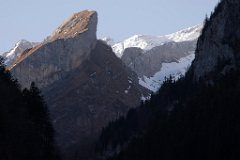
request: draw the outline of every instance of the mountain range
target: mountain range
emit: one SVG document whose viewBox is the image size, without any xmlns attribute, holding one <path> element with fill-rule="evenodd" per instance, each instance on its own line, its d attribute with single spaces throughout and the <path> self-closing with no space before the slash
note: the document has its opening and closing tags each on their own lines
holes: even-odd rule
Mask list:
<svg viewBox="0 0 240 160">
<path fill-rule="evenodd" d="M 166 77 L 173 76 L 177 79 L 185 75 L 195 56 L 194 53 L 196 47 L 196 43 L 199 36 L 204 25 L 195 25 L 197 26 L 190 27 L 168 35 L 160 36 L 136 35 L 127 39 L 122 42 L 114 43 L 114 40 L 110 38 L 104 38 L 100 39 L 105 42 L 110 46 L 117 57 L 121 59 L 123 63 L 138 75 L 138 81 L 140 85 L 146 88 L 152 92 L 157 92 Z M 14 65 L 12 63 L 16 60 L 21 52 L 36 45 L 38 43 L 33 43 L 22 40 L 17 43 L 13 49 L 6 53 L 2 54 L 7 60 L 6 62 L 8 66 Z M 15 48 L 19 50 L 15 51 Z M 13 55 L 10 58 L 9 55 Z M 48 40 L 51 36 L 47 38 Z M 9 62 L 11 58 L 11 63 Z M 56 30 L 54 34 L 56 34 Z"/>
<path fill-rule="evenodd" d="M 144 159 L 205 159 L 209 156 L 213 160 L 215 154 L 223 155 L 230 154 L 229 150 L 222 152 L 227 147 L 232 148 L 232 155 L 236 154 L 235 141 L 229 140 L 233 145 L 229 145 L 226 137 L 232 136 L 236 138 L 238 132 L 234 126 L 239 125 L 235 120 L 238 111 L 239 82 L 238 75 L 240 62 L 239 49 L 240 3 L 236 0 L 222 0 L 210 17 L 206 19 L 203 25 L 198 25 L 164 36 L 136 35 L 116 44 L 111 38 L 96 39 L 98 18 L 97 11 L 87 10 L 74 14 L 61 25 L 48 37 L 41 43 L 32 43 L 24 40 L 19 42 L 8 52 L 2 54 L 6 61 L 7 69 L 16 78 L 23 88 L 31 88 L 33 81 L 41 91 L 47 104 L 52 125 L 56 132 L 55 138 L 62 157 L 69 160 L 74 159 Z M 210 153 L 204 146 L 206 142 L 214 150 Z M 219 133 L 222 129 L 221 124 L 232 129 Z M 235 118 L 230 118 L 232 114 Z"/>
<path fill-rule="evenodd" d="M 203 25 L 197 25 L 168 35 L 162 36 L 154 36 L 140 35 L 136 35 L 127 39 L 122 42 L 118 43 L 112 45 L 112 48 L 115 53 L 123 62 L 127 66 L 137 74 L 139 79 L 139 84 L 153 92 L 157 92 L 163 82 L 165 78 L 169 77 L 171 74 L 176 80 L 182 76 L 184 76 L 186 72 L 190 66 L 194 58 L 194 53 L 196 46 L 197 40 L 202 31 Z M 112 40 L 107 39 L 107 43 L 112 42 Z"/>
<path fill-rule="evenodd" d="M 196 47 L 196 41 L 202 29 L 202 25 L 194 26 L 166 36 L 150 36 L 136 35 L 122 42 L 114 44 L 114 41 L 110 38 L 105 38 L 101 40 L 97 40 L 96 34 L 97 26 L 97 12 L 87 10 L 75 14 L 68 19 L 54 31 L 52 35 L 48 37 L 42 42 L 38 43 L 34 43 L 22 40 L 17 43 L 14 48 L 1 55 L 6 59 L 5 63 L 15 78 L 17 78 L 23 88 L 28 88 L 33 81 L 40 88 L 48 105 L 52 121 L 57 134 L 56 140 L 58 145 L 64 156 L 68 158 L 73 158 L 72 155 L 78 155 L 83 158 L 89 158 L 94 148 L 93 146 L 102 128 L 110 122 L 127 113 L 130 108 L 135 107 L 142 101 L 149 99 L 152 92 L 157 92 L 166 77 L 172 76 L 176 79 L 185 74 L 191 63 L 194 58 L 194 51 Z"/>
</svg>

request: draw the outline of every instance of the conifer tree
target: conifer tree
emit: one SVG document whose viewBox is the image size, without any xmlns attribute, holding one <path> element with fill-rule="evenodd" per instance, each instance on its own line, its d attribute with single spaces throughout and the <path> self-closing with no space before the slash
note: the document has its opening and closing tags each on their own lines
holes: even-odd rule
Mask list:
<svg viewBox="0 0 240 160">
<path fill-rule="evenodd" d="M 53 160 L 58 158 L 55 150 L 54 143 L 54 133 L 53 128 L 50 122 L 47 107 L 39 90 L 33 82 L 29 90 L 27 89 L 21 90 L 17 80 L 13 79 L 10 73 L 5 68 L 4 63 L 4 59 L 0 57 L 0 160 L 31 160 Z"/>
</svg>

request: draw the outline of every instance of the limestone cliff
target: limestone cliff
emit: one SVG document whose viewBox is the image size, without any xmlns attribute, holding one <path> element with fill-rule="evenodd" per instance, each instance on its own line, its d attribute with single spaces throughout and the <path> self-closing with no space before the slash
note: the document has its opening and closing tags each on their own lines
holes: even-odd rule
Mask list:
<svg viewBox="0 0 240 160">
<path fill-rule="evenodd" d="M 197 45 L 196 54 L 196 58 L 193 64 L 192 68 L 194 79 L 197 80 L 201 79 L 210 80 L 215 77 L 215 78 L 225 73 L 231 69 L 239 69 L 240 63 L 240 53 L 239 55 L 240 47 L 240 11 L 239 13 L 240 7 L 240 0 L 226 0 L 220 2 L 218 6 L 215 8 L 215 12 L 211 15 L 210 19 L 206 19 L 205 26 L 199 39 Z"/>
<path fill-rule="evenodd" d="M 9 68 L 14 76 L 17 77 L 20 83 L 24 87 L 28 87 L 33 80 L 38 86 L 38 87 L 43 88 L 51 84 L 62 77 L 65 72 L 72 70 L 78 67 L 89 55 L 92 49 L 94 49 L 97 41 L 96 37 L 97 21 L 97 13 L 93 11 L 86 11 L 81 12 L 73 15 L 71 18 L 58 28 L 48 40 L 32 48 L 21 53 L 21 54 L 13 66 L 10 66 Z"/>
</svg>

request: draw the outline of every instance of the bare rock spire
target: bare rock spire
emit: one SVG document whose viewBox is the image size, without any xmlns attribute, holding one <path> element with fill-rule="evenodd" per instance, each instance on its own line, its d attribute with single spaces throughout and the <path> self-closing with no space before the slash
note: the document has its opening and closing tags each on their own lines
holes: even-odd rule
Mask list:
<svg viewBox="0 0 240 160">
<path fill-rule="evenodd" d="M 83 61 L 87 59 L 91 51 L 94 49 L 97 42 L 96 32 L 97 30 L 97 22 L 98 20 L 96 11 L 90 11 L 86 10 L 81 12 L 77 13 L 72 16 L 59 27 L 47 40 L 36 46 L 31 49 L 26 50 L 21 53 L 16 61 L 13 65 L 9 67 L 14 76 L 18 78 L 23 87 L 29 87 L 31 82 L 35 82 L 39 88 L 43 88 L 57 80 L 61 78 L 65 72 L 71 71 L 81 65 Z M 32 76 L 25 76 L 30 75 Z"/>
</svg>

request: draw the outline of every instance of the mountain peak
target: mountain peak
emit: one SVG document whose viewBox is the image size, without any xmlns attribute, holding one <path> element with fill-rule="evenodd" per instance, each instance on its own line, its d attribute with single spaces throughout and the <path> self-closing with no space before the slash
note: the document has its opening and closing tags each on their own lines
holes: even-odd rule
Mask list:
<svg viewBox="0 0 240 160">
<path fill-rule="evenodd" d="M 197 40 L 201 33 L 203 26 L 204 25 L 200 24 L 192 27 L 187 28 L 174 33 L 162 36 L 141 35 L 135 35 L 127 39 L 122 42 L 117 43 L 112 46 L 113 50 L 119 58 L 121 58 L 125 49 L 135 47 L 140 48 L 145 51 L 148 51 L 157 46 L 160 46 L 167 43 L 172 42 L 183 42 Z"/>
<path fill-rule="evenodd" d="M 22 39 L 23 40 L 19 40 L 15 45 L 14 48 L 13 48 L 7 52 L 3 53 L 2 56 L 6 59 L 5 64 L 9 66 L 12 65 L 12 64 L 19 55 L 21 52 L 25 50 L 33 47 L 39 43 L 31 42 L 30 42 L 26 40 Z"/>
<path fill-rule="evenodd" d="M 30 80 L 27 77 L 19 78 L 23 81 L 20 81 L 23 87 L 29 87 L 32 81 L 36 82 L 39 88 L 46 86 L 61 78 L 62 74 L 72 70 L 80 66 L 83 61 L 88 58 L 90 52 L 94 49 L 97 42 L 97 38 L 96 34 L 98 17 L 97 19 L 97 12 L 93 11 L 86 10 L 81 12 L 74 14 L 61 25 L 57 29 L 49 38 L 43 42 L 33 47 L 33 48 L 20 53 L 19 57 L 14 61 L 13 65 L 12 65 L 7 68 L 12 71 L 14 76 L 14 72 L 23 75 L 20 70 L 25 71 L 27 70 L 29 75 L 33 75 L 34 79 Z M 31 70 L 27 69 L 31 65 L 32 66 Z M 36 75 L 34 72 L 41 73 Z M 49 79 L 45 80 L 47 76 Z M 18 67 L 15 69 L 16 65 Z"/>
<path fill-rule="evenodd" d="M 29 43 L 32 43 L 24 39 L 22 39 L 20 40 L 16 43 L 16 47 L 18 45 Z"/>
<path fill-rule="evenodd" d="M 75 37 L 75 36 L 88 30 L 93 29 L 96 34 L 97 20 L 97 11 L 85 10 L 74 14 L 61 25 L 56 29 L 50 38 L 50 40 L 62 39 Z"/>
<path fill-rule="evenodd" d="M 16 77 L 23 88 L 29 88 L 33 81 L 41 90 L 46 99 L 48 105 L 51 118 L 57 134 L 56 141 L 64 156 L 68 156 L 83 155 L 90 154 L 93 149 L 94 141 L 98 137 L 101 130 L 107 123 L 126 113 L 130 107 L 136 107 L 140 102 L 140 98 L 146 96 L 149 91 L 141 87 L 138 83 L 137 75 L 129 69 L 115 56 L 110 47 L 101 41 L 96 40 L 97 14 L 93 11 L 85 11 L 75 14 L 64 23 L 45 41 L 29 50 L 22 52 L 21 56 L 9 69 L 15 79 Z"/>
<path fill-rule="evenodd" d="M 192 40 L 197 39 L 200 35 L 203 28 L 203 24 L 200 24 L 196 25 L 192 27 L 187 28 L 171 34 L 167 35 L 166 37 L 175 42 L 189 41 Z"/>
</svg>

